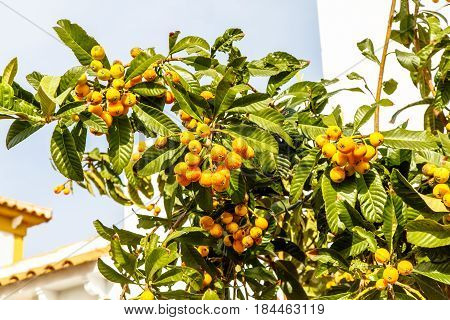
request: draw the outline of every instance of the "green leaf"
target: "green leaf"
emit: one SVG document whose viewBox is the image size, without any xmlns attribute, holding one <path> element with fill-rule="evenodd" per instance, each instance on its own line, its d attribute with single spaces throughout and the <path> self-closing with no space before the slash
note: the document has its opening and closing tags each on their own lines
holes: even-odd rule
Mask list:
<svg viewBox="0 0 450 320">
<path fill-rule="evenodd" d="M 15 120 L 11 125 L 7 134 L 6 141 L 6 145 L 7 149 L 10 149 L 21 142 L 44 126 L 41 124 L 35 124 L 25 121 Z"/>
<path fill-rule="evenodd" d="M 99 235 L 104 239 L 108 241 L 111 241 L 111 239 L 115 232 L 114 231 L 114 230 L 103 225 L 100 220 L 95 220 L 93 223 L 96 230 Z"/>
<path fill-rule="evenodd" d="M 193 36 L 187 36 L 179 41 L 174 45 L 170 51 L 170 55 L 184 50 L 189 50 L 193 49 L 196 51 L 209 51 L 210 47 L 207 41 L 199 37 Z"/>
<path fill-rule="evenodd" d="M 149 56 L 146 52 L 142 52 L 131 61 L 130 66 L 127 70 L 125 76 L 125 81 L 127 81 L 135 77 L 144 73 L 151 65 L 159 60 L 163 60 L 165 56 L 159 55 L 160 54 Z"/>
<path fill-rule="evenodd" d="M 44 76 L 43 74 L 36 71 L 34 71 L 26 76 L 26 78 L 29 84 L 36 90 L 38 90 L 40 82 Z"/>
<path fill-rule="evenodd" d="M 109 266 L 101 259 L 99 259 L 97 263 L 97 265 L 98 269 L 103 276 L 108 280 L 114 283 L 127 284 L 133 283 L 129 279 L 119 273 Z"/>
<path fill-rule="evenodd" d="M 150 82 L 142 82 L 137 84 L 131 88 L 131 91 L 145 97 L 152 97 L 159 96 L 163 94 L 167 91 L 167 88 L 163 85 L 158 83 Z"/>
<path fill-rule="evenodd" d="M 450 212 L 442 202 L 441 200 L 430 196 L 423 195 L 417 192 L 411 185 L 406 178 L 402 176 L 400 172 L 396 169 L 392 170 L 391 178 L 392 186 L 398 196 L 409 206 L 423 214 L 427 213 L 430 216 L 434 216 L 441 217 Z"/>
<path fill-rule="evenodd" d="M 268 132 L 258 128 L 245 125 L 239 125 L 230 127 L 224 131 L 233 137 L 242 137 L 254 150 L 258 152 L 262 152 L 267 151 L 278 155 L 278 146 L 277 142 L 272 135 Z"/>
<path fill-rule="evenodd" d="M 435 248 L 450 245 L 450 225 L 442 225 L 433 220 L 427 219 L 422 219 L 420 220 L 415 220 L 410 222 L 406 225 L 407 235 L 407 241 L 413 244 L 421 247 L 430 248 Z"/>
<path fill-rule="evenodd" d="M 295 203 L 302 197 L 303 193 L 303 188 L 308 178 L 312 172 L 314 167 L 315 167 L 320 156 L 320 152 L 316 150 L 311 150 L 310 153 L 300 160 L 297 165 L 293 169 L 293 177 L 291 182 L 290 193 L 290 202 L 291 204 Z"/>
<path fill-rule="evenodd" d="M 113 124 L 109 129 L 109 133 L 107 137 L 109 145 L 108 152 L 114 171 L 118 174 L 122 172 L 129 162 L 131 158 L 131 155 L 133 150 L 134 136 L 130 122 L 127 117 L 122 117 L 118 118 L 115 118 Z"/>
<path fill-rule="evenodd" d="M 130 275 L 134 273 L 136 266 L 136 258 L 134 255 L 127 252 L 123 250 L 121 244 L 118 239 L 114 238 L 113 238 L 111 242 L 111 255 L 114 261 L 130 274 Z"/>
<path fill-rule="evenodd" d="M 369 39 L 367 38 L 357 43 L 357 47 L 366 58 L 379 64 L 380 64 L 380 62 L 376 55 L 375 56 L 374 47 L 372 41 Z"/>
<path fill-rule="evenodd" d="M 0 108 L 10 109 L 13 107 L 14 103 L 14 91 L 11 85 L 4 83 L 0 83 Z M 3 110 L 0 109 L 0 113 L 3 113 Z"/>
<path fill-rule="evenodd" d="M 382 222 L 382 213 L 384 209 L 386 201 L 387 196 L 383 186 L 381 178 L 376 170 L 372 169 L 367 174 L 363 175 L 357 175 L 356 182 L 357 180 L 358 197 L 359 203 L 360 201 L 361 212 L 366 219 L 370 222 Z"/>
<path fill-rule="evenodd" d="M 394 236 L 398 226 L 394 204 L 391 196 L 388 195 L 385 207 L 383 213 L 383 220 L 382 231 L 388 244 L 388 248 L 391 253 L 394 249 L 393 246 L 393 242 Z"/>
<path fill-rule="evenodd" d="M 293 147 L 293 142 L 291 137 L 284 131 L 283 126 L 284 120 L 284 116 L 276 110 L 270 107 L 260 111 L 250 114 L 248 119 L 256 124 L 263 129 L 267 130 L 271 132 L 279 135 L 289 146 Z"/>
<path fill-rule="evenodd" d="M 405 68 L 411 72 L 416 72 L 418 67 L 420 63 L 420 58 L 416 55 L 414 53 L 408 52 L 403 52 L 399 50 L 396 50 L 395 53 L 398 61 L 401 66 Z"/>
<path fill-rule="evenodd" d="M 65 117 L 69 117 L 75 114 L 79 114 L 87 109 L 87 106 L 84 101 L 76 101 L 67 104 L 63 106 L 56 112 L 55 116 L 57 116 L 61 118 Z"/>
<path fill-rule="evenodd" d="M 383 89 L 385 93 L 389 95 L 393 94 L 396 90 L 398 85 L 398 82 L 393 79 L 390 79 L 390 80 L 383 82 Z"/>
<path fill-rule="evenodd" d="M 374 113 L 376 109 L 377 108 L 373 106 L 363 105 L 357 109 L 354 119 L 353 132 L 354 133 L 360 129 L 365 123 L 370 120 Z"/>
<path fill-rule="evenodd" d="M 332 249 L 326 248 L 322 248 L 318 249 L 314 249 L 308 252 L 307 251 L 307 255 L 310 259 L 314 261 L 318 261 L 324 263 L 332 264 L 333 266 L 342 268 L 347 270 L 350 266 L 346 259 L 338 252 Z"/>
<path fill-rule="evenodd" d="M 17 58 L 13 58 L 4 69 L 2 79 L 2 83 L 8 84 L 11 85 L 13 84 L 15 76 L 16 76 L 18 69 L 18 67 Z"/>
<path fill-rule="evenodd" d="M 377 243 L 375 237 L 375 235 L 371 232 L 367 231 L 363 228 L 358 226 L 355 226 L 352 231 L 359 235 L 358 236 L 362 238 L 367 242 L 369 250 L 374 253 L 377 249 Z"/>
<path fill-rule="evenodd" d="M 71 133 L 74 139 L 77 151 L 80 153 L 84 152 L 86 147 L 87 133 L 87 129 L 83 124 L 80 120 L 72 130 Z"/>
<path fill-rule="evenodd" d="M 293 300 L 308 300 L 308 297 L 302 286 L 299 281 L 299 277 L 297 269 L 293 263 L 289 261 L 279 260 L 274 263 L 273 267 L 275 272 L 280 280 L 282 280 L 281 287 L 284 293 L 288 299 Z"/>
<path fill-rule="evenodd" d="M 220 300 L 220 298 L 217 293 L 217 292 L 211 289 L 207 289 L 203 295 L 202 298 L 202 300 Z"/>
<path fill-rule="evenodd" d="M 327 128 L 326 127 L 310 125 L 300 124 L 298 126 L 299 133 L 312 140 L 314 140 L 317 136 L 325 134 Z"/>
<path fill-rule="evenodd" d="M 170 140 L 164 149 L 158 149 L 153 146 L 147 149 L 145 153 L 142 155 L 141 159 L 137 161 L 134 168 L 140 176 L 149 176 L 164 170 L 172 165 L 182 156 L 184 152 L 186 147 Z"/>
<path fill-rule="evenodd" d="M 69 20 L 64 19 L 57 22 L 58 26 L 54 27 L 54 29 L 63 43 L 65 43 L 73 52 L 79 61 L 83 66 L 89 65 L 93 59 L 92 59 L 90 51 L 95 46 L 99 44 L 94 38 L 90 36 L 78 25 L 70 22 Z M 106 56 L 102 61 L 104 67 L 109 69 L 110 65 Z"/>
<path fill-rule="evenodd" d="M 229 113 L 233 112 L 240 113 L 254 113 L 263 110 L 267 108 L 272 100 L 267 94 L 259 93 L 252 93 L 239 98 L 235 100 L 227 111 Z"/>
<path fill-rule="evenodd" d="M 189 97 L 188 93 L 183 88 L 179 86 L 180 87 L 171 86 L 172 91 L 175 97 L 176 101 L 180 108 L 182 110 L 188 114 L 193 118 L 194 118 L 199 121 L 203 121 L 197 113 L 192 107 L 194 104 Z"/>
<path fill-rule="evenodd" d="M 164 246 L 168 244 L 171 241 L 187 234 L 198 232 L 204 232 L 204 230 L 202 228 L 198 227 L 185 227 L 177 230 L 172 233 L 163 241 L 162 245 Z"/>
<path fill-rule="evenodd" d="M 448 285 L 450 285 L 450 263 L 435 264 L 430 262 L 424 262 L 419 264 L 414 267 L 414 272 Z"/>
<path fill-rule="evenodd" d="M 238 41 L 242 39 L 245 35 L 241 29 L 236 28 L 232 28 L 226 30 L 223 35 L 219 37 L 215 40 L 214 44 L 211 49 L 211 56 L 214 56 L 217 51 L 226 52 L 230 52 L 231 49 L 234 41 Z"/>
<path fill-rule="evenodd" d="M 167 248 L 156 248 L 150 252 L 150 254 L 145 259 L 145 267 L 147 279 L 152 280 L 154 275 L 160 270 L 166 267 L 166 266 L 179 258 L 177 245 L 178 244 L 174 243 Z"/>
<path fill-rule="evenodd" d="M 98 116 L 90 112 L 83 112 L 79 114 L 80 120 L 82 122 L 87 126 L 91 128 L 97 132 L 106 133 L 108 132 L 108 128 L 104 120 Z"/>
<path fill-rule="evenodd" d="M 223 96 L 217 96 L 215 100 L 215 108 L 214 113 L 217 117 L 218 116 L 227 111 L 235 100 L 236 97 L 239 93 L 250 90 L 249 86 L 245 84 L 238 84 L 238 85 L 230 87 Z"/>
<path fill-rule="evenodd" d="M 60 82 L 61 77 L 45 76 L 41 79 L 37 93 L 40 103 L 42 112 L 44 116 L 49 116 L 53 115 L 56 107 L 56 102 L 55 95 Z"/>
<path fill-rule="evenodd" d="M 382 133 L 384 136 L 384 145 L 388 147 L 399 149 L 404 149 L 416 151 L 435 149 L 438 147 L 434 137 L 430 132 L 424 131 L 412 131 L 401 128 L 397 128 L 392 130 L 383 132 Z"/>
<path fill-rule="evenodd" d="M 58 89 L 58 93 L 62 93 L 68 89 L 73 89 L 77 84 L 77 82 L 83 74 L 85 74 L 89 67 L 85 66 L 77 66 L 70 69 L 61 77 L 59 87 Z"/>
<path fill-rule="evenodd" d="M 140 103 L 135 105 L 133 109 L 136 115 L 142 122 L 145 125 L 146 129 L 157 134 L 161 136 L 173 136 L 179 133 L 180 131 L 179 127 L 163 112 L 153 107 L 149 106 Z"/>
<path fill-rule="evenodd" d="M 73 137 L 69 130 L 64 126 L 59 126 L 59 125 L 55 127 L 51 140 L 51 153 L 52 159 L 55 165 L 59 172 L 69 179 L 77 181 L 82 181 L 84 178 L 82 166 L 80 157 L 79 157 Z"/>
<path fill-rule="evenodd" d="M 185 282 L 189 286 L 194 290 L 200 290 L 201 288 L 203 276 L 196 270 L 192 268 L 186 267 L 175 267 L 170 270 L 164 273 L 160 276 L 153 282 L 153 286 L 169 286 L 181 281 Z"/>
<path fill-rule="evenodd" d="M 332 183 L 329 177 L 329 170 L 327 170 L 322 176 L 321 188 L 325 205 L 326 216 L 328 224 L 332 233 L 338 233 L 342 223 L 338 217 L 342 214 L 346 214 L 347 210 L 342 200 L 347 200 L 350 204 L 354 205 L 356 198 L 356 186 L 353 179 L 347 179 L 343 182 L 339 184 Z"/>
</svg>

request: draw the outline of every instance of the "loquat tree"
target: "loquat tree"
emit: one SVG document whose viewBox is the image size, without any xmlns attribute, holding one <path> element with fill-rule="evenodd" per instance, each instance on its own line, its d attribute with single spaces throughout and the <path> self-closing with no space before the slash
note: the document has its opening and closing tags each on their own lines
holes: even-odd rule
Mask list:
<svg viewBox="0 0 450 320">
<path fill-rule="evenodd" d="M 105 278 L 123 286 L 123 299 L 275 299 L 280 292 L 288 299 L 448 299 L 450 283 L 450 189 L 448 185 L 450 145 L 448 120 L 450 92 L 450 29 L 441 13 L 423 10 L 420 0 L 392 0 L 383 53 L 378 57 L 369 38 L 356 44 L 363 55 L 380 67 L 375 95 L 364 77 L 354 72 L 346 76 L 358 84 L 353 88 L 330 91 L 329 87 L 339 80 L 296 81 L 295 75 L 310 63 L 284 52 L 270 53 L 258 60 L 248 61 L 235 44 L 245 36 L 241 29 L 229 29 L 211 44 L 197 36 L 179 37 L 179 32 L 170 33 L 168 52 L 162 55 L 153 49 L 132 48 L 130 62 L 110 61 L 102 47 L 78 25 L 61 19 L 55 28 L 57 35 L 73 52 L 81 64 L 70 69 L 63 76 L 52 76 L 34 72 L 25 77 L 36 93 L 27 92 L 14 79 L 17 69 L 16 58 L 5 68 L 0 85 L 0 119 L 13 120 L 6 138 L 7 147 L 12 148 L 46 125 L 55 126 L 49 147 L 54 167 L 68 180 L 55 188 L 54 193 L 71 194 L 75 185 L 136 209 L 142 234 L 93 222 L 99 234 L 111 243 L 112 266 L 99 259 L 98 268 Z M 388 53 L 394 53 L 399 64 L 408 71 L 422 99 L 398 109 L 392 120 L 405 110 L 418 105 L 426 105 L 423 131 L 407 130 L 407 122 L 390 131 L 380 131 L 380 109 L 394 104 L 387 96 L 394 95 L 397 85 L 396 80 L 382 81 Z M 358 108 L 352 123 L 344 124 L 341 107 L 331 108 L 329 99 L 342 90 L 349 90 L 370 96 L 374 103 Z M 109 148 L 86 150 L 86 139 L 106 139 Z M 375 131 L 367 133 L 360 128 L 373 119 Z M 389 41 L 399 43 L 405 49 L 389 52 Z M 255 85 L 255 77 L 267 81 L 264 91 Z M 141 288 L 138 296 L 132 294 L 132 288 Z"/>
</svg>

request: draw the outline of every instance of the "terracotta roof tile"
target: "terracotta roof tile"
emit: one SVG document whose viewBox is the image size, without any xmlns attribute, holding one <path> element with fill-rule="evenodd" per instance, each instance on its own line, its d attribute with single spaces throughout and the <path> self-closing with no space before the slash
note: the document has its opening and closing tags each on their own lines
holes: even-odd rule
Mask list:
<svg viewBox="0 0 450 320">
<path fill-rule="evenodd" d="M 44 219 L 48 222 L 52 217 L 52 210 L 47 208 L 40 207 L 33 204 L 4 197 L 0 196 L 0 207 L 2 206 L 6 207 L 10 209 L 16 210 Z"/>
</svg>

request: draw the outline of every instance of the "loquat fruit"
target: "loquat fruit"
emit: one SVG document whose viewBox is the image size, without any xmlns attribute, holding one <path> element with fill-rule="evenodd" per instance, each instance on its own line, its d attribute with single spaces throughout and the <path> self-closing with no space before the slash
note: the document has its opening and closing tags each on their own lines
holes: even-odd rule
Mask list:
<svg viewBox="0 0 450 320">
<path fill-rule="evenodd" d="M 375 132 L 371 134 L 370 133 L 369 140 L 371 145 L 375 147 L 377 147 L 383 143 L 384 141 L 384 135 L 379 132 Z"/>
<path fill-rule="evenodd" d="M 247 215 L 248 213 L 248 208 L 246 204 L 239 204 L 235 206 L 235 214 L 238 216 L 242 217 Z"/>
<path fill-rule="evenodd" d="M 174 71 L 167 71 L 166 75 L 170 78 L 171 78 L 172 82 L 177 83 L 181 82 L 180 81 L 180 76 Z"/>
<path fill-rule="evenodd" d="M 398 263 L 397 268 L 399 274 L 402 275 L 406 276 L 412 273 L 413 269 L 413 265 L 409 261 L 405 260 L 403 260 Z"/>
<path fill-rule="evenodd" d="M 389 261 L 390 257 L 390 255 L 389 251 L 384 248 L 380 248 L 376 250 L 375 255 L 375 260 L 379 263 L 384 264 Z"/>
<path fill-rule="evenodd" d="M 241 167 L 242 163 L 242 159 L 240 155 L 235 152 L 231 151 L 233 152 L 228 153 L 225 159 L 225 165 L 228 169 L 233 170 L 238 169 Z"/>
<path fill-rule="evenodd" d="M 197 140 L 193 140 L 189 142 L 188 147 L 189 151 L 195 154 L 199 154 L 201 152 L 202 148 L 202 147 L 201 143 Z"/>
<path fill-rule="evenodd" d="M 348 160 L 347 155 L 338 151 L 332 156 L 331 161 L 332 163 L 337 166 L 343 166 L 347 164 Z"/>
<path fill-rule="evenodd" d="M 445 168 L 436 168 L 434 171 L 433 175 L 436 182 L 440 184 L 446 183 L 448 181 L 449 177 L 449 170 Z"/>
<path fill-rule="evenodd" d="M 65 186 L 63 185 L 59 185 L 55 187 L 53 191 L 54 191 L 55 194 L 59 194 L 64 190 Z"/>
<path fill-rule="evenodd" d="M 101 93 L 97 91 L 93 91 L 91 97 L 91 104 L 96 105 L 101 103 L 103 99 L 103 97 Z"/>
<path fill-rule="evenodd" d="M 180 162 L 176 164 L 174 168 L 174 173 L 178 175 L 185 175 L 189 167 L 187 163 L 185 162 Z"/>
<path fill-rule="evenodd" d="M 199 184 L 203 187 L 211 187 L 212 185 L 212 175 L 213 175 L 211 171 L 210 170 L 206 170 L 202 172 L 201 175 L 199 182 Z"/>
<path fill-rule="evenodd" d="M 398 271 L 397 269 L 391 266 L 388 266 L 383 272 L 383 278 L 386 282 L 390 284 L 395 284 L 393 283 L 397 282 L 399 276 Z"/>
<path fill-rule="evenodd" d="M 182 186 L 185 187 L 189 185 L 191 181 L 187 179 L 185 175 L 177 175 L 176 178 L 177 183 Z"/>
<path fill-rule="evenodd" d="M 358 144 L 357 143 L 353 151 L 353 156 L 356 158 L 362 158 L 366 155 L 367 151 L 367 148 L 365 144 L 361 143 Z"/>
<path fill-rule="evenodd" d="M 226 225 L 226 231 L 231 234 L 234 234 L 237 230 L 238 232 L 239 226 L 236 222 L 231 222 Z"/>
<path fill-rule="evenodd" d="M 155 214 L 157 215 L 161 212 L 161 208 L 158 206 L 157 205 L 154 209 Z"/>
<path fill-rule="evenodd" d="M 110 73 L 113 79 L 119 79 L 123 77 L 125 73 L 125 70 L 123 65 L 121 64 L 114 64 L 110 69 Z"/>
<path fill-rule="evenodd" d="M 325 143 L 322 148 L 322 154 L 324 157 L 329 159 L 333 157 L 333 156 L 336 152 L 336 147 L 334 144 L 327 142 L 329 143 Z"/>
<path fill-rule="evenodd" d="M 382 291 L 380 290 L 384 290 L 387 286 L 387 282 L 384 279 L 380 279 L 376 281 L 375 287 L 376 289 Z"/>
<path fill-rule="evenodd" d="M 200 225 L 204 230 L 208 231 L 213 227 L 215 223 L 213 218 L 209 216 L 202 216 L 200 219 Z"/>
<path fill-rule="evenodd" d="M 212 278 L 210 274 L 205 272 L 203 276 L 202 287 L 204 288 L 210 285 L 212 281 Z"/>
<path fill-rule="evenodd" d="M 223 241 L 225 246 L 230 247 L 233 245 L 233 239 L 231 235 L 226 235 L 228 236 L 225 236 Z"/>
<path fill-rule="evenodd" d="M 123 114 L 125 110 L 121 102 L 119 101 L 118 101 L 114 103 L 108 103 L 107 111 L 114 117 L 117 117 L 122 115 Z"/>
<path fill-rule="evenodd" d="M 154 68 L 150 67 L 143 73 L 143 77 L 144 77 L 146 81 L 150 82 L 154 81 L 157 77 L 157 74 Z"/>
<path fill-rule="evenodd" d="M 368 162 L 374 158 L 377 153 L 377 151 L 374 147 L 370 145 L 366 145 L 366 152 L 362 159 L 364 161 Z"/>
<path fill-rule="evenodd" d="M 370 171 L 370 165 L 369 163 L 364 161 L 361 161 L 357 163 L 354 168 L 356 172 L 358 172 L 360 174 L 365 174 Z"/>
<path fill-rule="evenodd" d="M 77 122 L 81 119 L 80 118 L 78 114 L 72 114 L 71 116 L 71 120 L 75 122 Z"/>
<path fill-rule="evenodd" d="M 158 149 L 162 149 L 166 146 L 168 142 L 168 138 L 166 137 L 159 137 L 155 140 L 154 147 Z"/>
<path fill-rule="evenodd" d="M 89 105 L 88 110 L 90 112 L 97 115 L 97 116 L 101 116 L 103 112 L 103 109 L 101 105 Z"/>
<path fill-rule="evenodd" d="M 81 85 L 77 85 L 75 88 L 75 93 L 79 98 L 83 98 L 87 96 L 90 92 L 90 88 L 87 84 L 83 84 Z"/>
<path fill-rule="evenodd" d="M 103 111 L 100 116 L 103 120 L 109 129 L 109 126 L 110 128 L 113 122 L 113 118 L 109 112 L 105 111 Z"/>
<path fill-rule="evenodd" d="M 204 138 L 208 137 L 211 133 L 210 127 L 206 124 L 202 123 L 204 124 L 199 124 L 196 129 L 196 134 Z"/>
<path fill-rule="evenodd" d="M 200 180 L 201 176 L 201 169 L 198 167 L 189 167 L 185 175 L 188 180 L 192 182 L 196 182 Z"/>
<path fill-rule="evenodd" d="M 91 60 L 90 66 L 91 70 L 95 72 L 98 72 L 101 68 L 102 70 L 103 66 L 102 62 L 97 60 L 93 60 L 92 62 Z"/>
<path fill-rule="evenodd" d="M 450 207 L 450 193 L 448 193 L 444 195 L 442 199 L 442 201 L 446 207 Z"/>
<path fill-rule="evenodd" d="M 247 143 L 243 138 L 239 137 L 232 141 L 232 147 L 233 151 L 240 155 L 244 155 L 246 152 L 248 147 Z"/>
<path fill-rule="evenodd" d="M 144 141 L 139 141 L 138 146 L 138 152 L 143 153 L 147 148 L 146 142 Z"/>
<path fill-rule="evenodd" d="M 354 167 L 352 165 L 348 164 L 344 167 L 344 168 L 346 176 L 349 177 L 354 175 L 355 171 Z"/>
<path fill-rule="evenodd" d="M 111 75 L 109 70 L 105 68 L 101 68 L 101 69 L 97 71 L 97 77 L 99 80 L 106 81 L 110 80 L 111 76 Z"/>
<path fill-rule="evenodd" d="M 221 145 L 214 145 L 211 149 L 210 153 L 211 159 L 212 161 L 217 163 L 225 160 L 227 153 L 227 152 L 226 148 Z"/>
<path fill-rule="evenodd" d="M 237 231 L 233 233 L 233 236 L 234 240 L 242 240 L 246 234 L 245 232 L 246 231 L 242 229 L 238 229 Z"/>
<path fill-rule="evenodd" d="M 252 147 L 248 146 L 248 147 L 245 154 L 242 156 L 246 159 L 249 160 L 254 158 L 255 154 L 254 149 Z"/>
<path fill-rule="evenodd" d="M 433 189 L 433 194 L 436 198 L 441 199 L 447 194 L 450 193 L 450 187 L 446 184 L 437 184 Z"/>
<path fill-rule="evenodd" d="M 353 152 L 354 148 L 355 150 L 356 145 L 354 141 L 351 137 L 341 137 L 337 143 L 337 149 L 341 152 L 347 154 Z"/>
<path fill-rule="evenodd" d="M 66 188 L 63 189 L 63 194 L 65 195 L 69 195 L 71 193 L 70 189 L 66 187 Z"/>
<path fill-rule="evenodd" d="M 134 161 L 138 161 L 140 158 L 141 157 L 139 153 L 133 153 L 131 158 L 133 162 Z"/>
<path fill-rule="evenodd" d="M 339 139 L 342 134 L 342 130 L 337 126 L 331 126 L 326 129 L 326 134 L 328 138 L 329 139 L 335 141 Z"/>
<path fill-rule="evenodd" d="M 340 167 L 335 167 L 330 170 L 330 179 L 335 183 L 340 183 L 344 181 L 346 176 L 345 174 L 345 170 Z"/>
<path fill-rule="evenodd" d="M 154 295 L 149 289 L 146 289 L 146 291 L 145 289 L 139 297 L 139 300 L 154 300 Z"/>
<path fill-rule="evenodd" d="M 266 230 L 268 227 L 268 221 L 263 217 L 257 217 L 255 220 L 255 226 L 261 228 L 262 230 Z"/>
<path fill-rule="evenodd" d="M 199 165 L 201 160 L 201 158 L 196 154 L 189 152 L 185 155 L 184 161 L 189 165 L 187 166 L 195 167 Z"/>
<path fill-rule="evenodd" d="M 195 137 L 193 133 L 188 131 L 183 131 L 180 136 L 180 142 L 184 145 L 188 145 L 190 142 L 191 141 L 195 139 Z"/>
<path fill-rule="evenodd" d="M 238 240 L 235 240 L 233 243 L 233 247 L 234 251 L 238 253 L 238 254 L 242 254 L 245 250 L 244 245 L 243 247 L 242 241 Z"/>
<path fill-rule="evenodd" d="M 262 236 L 263 232 L 263 231 L 260 227 L 256 226 L 250 229 L 250 235 L 253 239 L 260 238 Z"/>
<path fill-rule="evenodd" d="M 197 250 L 200 254 L 203 257 L 207 257 L 209 253 L 209 250 L 208 246 L 199 246 L 197 249 Z"/>
<path fill-rule="evenodd" d="M 173 91 L 166 91 L 165 94 L 165 103 L 167 104 L 171 104 L 175 101 L 175 97 L 173 93 L 171 92 Z"/>
<path fill-rule="evenodd" d="M 253 238 L 252 237 L 248 235 L 248 236 L 243 237 L 242 241 L 242 245 L 243 243 L 244 248 L 249 248 L 253 246 L 254 242 Z"/>
<path fill-rule="evenodd" d="M 430 177 L 434 175 L 434 172 L 437 167 L 436 166 L 436 165 L 430 163 L 426 163 L 422 168 L 422 173 L 426 176 Z"/>
<path fill-rule="evenodd" d="M 222 223 L 226 225 L 232 222 L 233 220 L 233 215 L 230 213 L 225 211 L 225 212 L 222 213 L 220 217 Z"/>
<path fill-rule="evenodd" d="M 99 45 L 96 45 L 91 48 L 91 55 L 94 60 L 103 60 L 105 56 L 105 52 L 103 48 Z"/>
<path fill-rule="evenodd" d="M 140 52 L 141 54 L 142 50 L 142 49 L 138 47 L 135 47 L 131 49 L 130 52 L 131 57 L 134 58 L 138 56 Z"/>
<path fill-rule="evenodd" d="M 122 97 L 121 101 L 124 107 L 130 108 L 134 106 L 135 105 L 137 100 L 136 101 L 136 97 L 133 93 L 129 92 L 126 92 Z"/>
<path fill-rule="evenodd" d="M 322 148 L 325 144 L 330 142 L 327 135 L 325 134 L 320 135 L 316 136 L 315 141 L 316 145 L 320 148 Z"/>
<path fill-rule="evenodd" d="M 110 102 L 114 103 L 118 101 L 119 101 L 120 97 L 120 93 L 117 89 L 111 88 L 109 88 L 106 93 L 106 99 Z"/>
<path fill-rule="evenodd" d="M 202 91 L 200 94 L 200 95 L 203 99 L 208 100 L 213 99 L 214 97 L 213 93 L 209 91 Z"/>
<path fill-rule="evenodd" d="M 80 85 L 87 84 L 87 76 L 88 75 L 84 74 L 77 80 L 77 85 Z"/>
<path fill-rule="evenodd" d="M 215 238 L 219 238 L 221 237 L 223 233 L 223 229 L 221 225 L 219 224 L 214 224 L 209 231 L 211 236 Z"/>
</svg>

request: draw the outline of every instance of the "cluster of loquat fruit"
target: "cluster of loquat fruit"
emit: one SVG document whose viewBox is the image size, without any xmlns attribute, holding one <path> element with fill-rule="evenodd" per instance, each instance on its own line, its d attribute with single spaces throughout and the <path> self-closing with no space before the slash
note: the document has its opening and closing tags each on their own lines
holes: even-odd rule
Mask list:
<svg viewBox="0 0 450 320">
<path fill-rule="evenodd" d="M 57 194 L 63 193 L 65 195 L 69 195 L 71 192 L 70 187 L 69 187 L 64 184 L 63 184 L 56 186 L 54 189 L 54 193 Z"/>
<path fill-rule="evenodd" d="M 402 260 L 397 263 L 397 267 L 390 265 L 386 266 L 383 272 L 383 278 L 377 280 L 375 285 L 376 289 L 380 290 L 384 290 L 389 284 L 395 284 L 397 281 L 400 275 L 406 276 L 411 274 L 413 271 L 413 267 L 412 263 L 406 260 Z M 390 261 L 391 256 L 388 250 L 382 248 L 378 248 L 375 253 L 375 260 L 379 263 L 385 265 Z"/>
<path fill-rule="evenodd" d="M 234 213 L 227 211 L 225 211 L 216 219 L 210 216 L 202 216 L 200 219 L 200 225 L 204 230 L 209 232 L 212 237 L 218 239 L 223 237 L 223 244 L 227 247 L 232 247 L 235 252 L 241 254 L 248 248 L 262 243 L 262 237 L 264 232 L 268 227 L 268 221 L 263 217 L 255 217 L 253 224 L 251 222 L 248 215 L 249 210 L 246 203 L 242 204 L 239 204 L 234 207 Z M 209 254 L 209 248 L 206 246 L 199 246 L 198 251 L 202 257 L 207 257 Z"/>
<path fill-rule="evenodd" d="M 360 174 L 365 174 L 371 169 L 370 162 L 377 154 L 376 148 L 382 144 L 384 140 L 384 136 L 380 132 L 375 132 L 369 135 L 370 145 L 365 143 L 363 136 L 347 137 L 342 135 L 342 130 L 337 126 L 331 126 L 326 129 L 325 134 L 320 135 L 315 138 L 315 143 L 321 150 L 323 156 L 331 161 L 334 167 L 330 171 L 330 179 L 336 183 L 340 183 L 344 181 L 346 177 L 351 177 L 356 171 Z M 355 142 L 355 138 L 361 140 L 361 142 Z"/>
<path fill-rule="evenodd" d="M 115 60 L 110 69 L 104 68 L 102 61 L 105 57 L 105 51 L 101 46 L 97 45 L 91 49 L 91 55 L 93 59 L 90 65 L 90 69 L 95 73 L 94 79 L 89 79 L 87 74 L 83 74 L 77 82 L 77 84 L 73 92 L 73 96 L 76 101 L 85 101 L 89 104 L 88 111 L 102 118 L 108 127 L 112 126 L 113 118 L 128 114 L 129 110 L 137 103 L 137 96 L 128 90 L 145 79 L 148 82 L 156 81 L 158 74 L 156 70 L 157 64 L 150 66 L 146 71 L 126 82 L 124 79 L 126 68 L 130 65 L 124 65 L 120 60 Z M 179 75 L 172 71 L 166 71 L 165 73 L 172 81 L 176 83 L 180 81 Z M 173 93 L 168 90 L 165 93 L 165 102 L 169 104 L 173 103 L 175 99 Z M 143 50 L 139 48 L 134 48 L 130 52 L 133 59 Z M 100 81 L 107 84 L 105 89 L 96 84 Z M 73 121 L 79 121 L 79 116 L 75 114 L 71 117 Z M 103 134 L 91 128 L 91 133 L 98 135 Z"/>
<path fill-rule="evenodd" d="M 448 169 L 444 167 L 438 167 L 435 165 L 430 163 L 426 163 L 422 168 L 422 173 L 427 177 L 432 179 L 431 182 L 435 182 L 437 184 L 433 188 L 432 192 L 435 197 L 442 200 L 442 201 L 446 207 L 450 207 L 450 188 L 447 182 L 448 182 L 450 173 Z"/>
<path fill-rule="evenodd" d="M 187 146 L 189 151 L 184 155 L 184 160 L 176 164 L 174 168 L 174 172 L 178 183 L 184 187 L 192 183 L 198 182 L 202 187 L 211 188 L 216 192 L 224 192 L 229 188 L 231 175 L 230 170 L 236 170 L 241 167 L 243 159 L 251 160 L 255 154 L 253 148 L 249 146 L 243 138 L 239 137 L 232 141 L 232 151 L 227 150 L 223 145 L 211 143 L 212 130 L 208 124 L 210 120 L 205 118 L 203 123 L 199 123 L 183 111 L 180 111 L 180 117 L 187 129 L 180 134 L 180 143 Z M 158 141 L 161 137 L 156 140 L 155 145 L 158 147 L 167 142 L 167 140 Z M 196 130 L 194 132 L 188 130 Z"/>
</svg>

